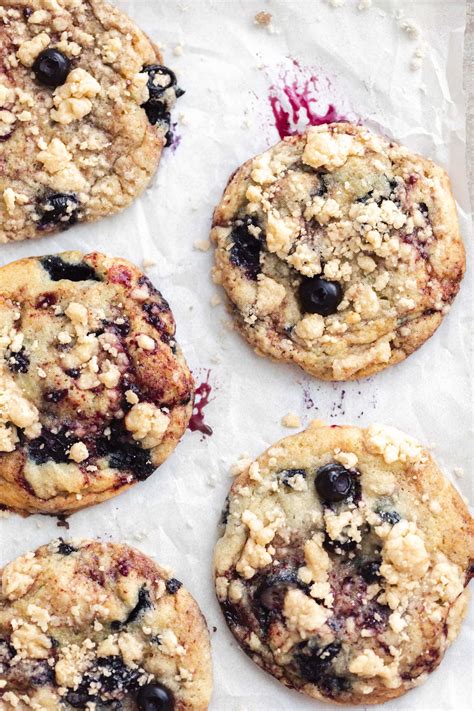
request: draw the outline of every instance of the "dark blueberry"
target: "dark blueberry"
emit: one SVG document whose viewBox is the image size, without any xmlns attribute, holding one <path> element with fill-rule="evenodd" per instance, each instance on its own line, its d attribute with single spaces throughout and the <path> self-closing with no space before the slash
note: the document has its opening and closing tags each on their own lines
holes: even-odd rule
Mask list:
<svg viewBox="0 0 474 711">
<path fill-rule="evenodd" d="M 78 549 L 74 547 L 70 544 L 66 542 L 61 538 L 60 537 L 60 542 L 58 546 L 58 551 L 61 555 L 68 556 L 75 552 L 77 552 Z"/>
<path fill-rule="evenodd" d="M 307 473 L 305 469 L 286 469 L 279 472 L 279 476 L 281 479 L 282 483 L 291 488 L 292 484 L 292 479 L 297 476 L 300 476 L 306 479 Z"/>
<path fill-rule="evenodd" d="M 38 229 L 43 231 L 47 230 L 54 225 L 61 223 L 65 229 L 70 225 L 75 223 L 77 219 L 78 200 L 74 194 L 60 193 L 56 193 L 50 195 L 40 203 L 41 215 L 38 224 Z"/>
<path fill-rule="evenodd" d="M 148 65 L 143 68 L 143 72 L 148 74 L 148 79 L 147 86 L 151 100 L 157 100 L 168 89 L 176 86 L 177 81 L 176 76 L 172 70 L 162 65 Z"/>
<path fill-rule="evenodd" d="M 305 313 L 317 313 L 323 316 L 327 316 L 336 313 L 337 309 L 343 298 L 343 292 L 340 283 L 326 280 L 320 277 L 313 277 L 311 278 L 303 278 L 298 290 L 302 311 Z"/>
<path fill-rule="evenodd" d="M 364 203 L 368 202 L 369 199 L 372 198 L 373 194 L 373 190 L 370 190 L 369 192 L 358 198 L 357 198 L 355 202 L 360 203 Z"/>
<path fill-rule="evenodd" d="M 333 660 L 341 650 L 341 644 L 337 641 L 324 647 L 319 647 L 310 641 L 300 646 L 301 651 L 295 654 L 294 658 L 299 670 L 299 674 L 306 680 L 311 683 L 318 685 L 322 682 L 323 677 L 328 677 L 328 672 Z"/>
<path fill-rule="evenodd" d="M 78 440 L 68 436 L 68 430 L 65 426 L 57 434 L 43 428 L 39 437 L 29 442 L 28 446 L 29 456 L 38 464 L 42 464 L 50 460 L 60 463 L 69 461 L 68 452 L 71 446 Z"/>
<path fill-rule="evenodd" d="M 268 611 L 275 612 L 281 611 L 283 604 L 285 595 L 289 588 L 298 587 L 298 580 L 297 575 L 294 570 L 282 570 L 277 573 L 266 577 L 256 591 L 255 595 L 255 599 L 261 607 Z"/>
<path fill-rule="evenodd" d="M 343 552 L 347 552 L 355 550 L 357 546 L 357 542 L 351 539 L 345 540 L 346 541 L 335 540 L 331 539 L 326 533 L 323 543 L 323 546 L 326 551 L 332 553 L 339 555 Z"/>
<path fill-rule="evenodd" d="M 166 589 L 169 594 L 175 594 L 182 586 L 182 582 L 175 578 L 171 578 L 166 581 Z"/>
<path fill-rule="evenodd" d="M 36 687 L 51 684 L 54 680 L 54 671 L 47 662 L 42 660 L 26 659 L 18 662 L 11 666 L 9 677 L 9 682 L 13 687 L 27 689 L 31 686 Z"/>
<path fill-rule="evenodd" d="M 171 118 L 165 93 L 169 89 L 174 88 L 176 99 L 185 92 L 176 86 L 176 76 L 171 70 L 162 65 L 148 65 L 142 69 L 149 75 L 147 86 L 149 93 L 149 100 L 140 106 L 145 110 L 149 122 L 154 126 L 158 123 L 162 124 L 167 128 L 165 145 L 169 145 L 172 141 L 172 135 L 170 128 Z"/>
<path fill-rule="evenodd" d="M 52 255 L 41 258 L 41 264 L 48 273 L 52 281 L 68 280 L 73 282 L 77 282 L 90 280 L 99 281 L 99 278 L 93 268 L 84 262 L 76 263 L 70 263 L 65 261 L 59 256 Z"/>
<path fill-rule="evenodd" d="M 235 265 L 241 268 L 249 279 L 256 280 L 257 276 L 261 272 L 260 261 L 260 255 L 262 248 L 261 241 L 249 233 L 249 227 L 253 225 L 256 226 L 256 222 L 251 218 L 247 218 L 245 221 L 241 221 L 233 227 L 230 237 L 231 242 L 233 243 L 230 252 L 230 261 Z"/>
<path fill-rule="evenodd" d="M 115 321 L 107 320 L 103 320 L 102 323 L 104 328 L 115 333 L 120 336 L 125 337 L 130 333 L 130 324 L 129 320 L 125 317 L 121 317 Z"/>
<path fill-rule="evenodd" d="M 107 703 L 124 698 L 128 693 L 136 690 L 138 686 L 138 680 L 144 671 L 139 668 L 132 669 L 126 666 L 120 657 L 116 656 L 98 658 L 94 667 L 86 672 L 76 690 L 68 692 L 65 698 L 67 702 L 76 708 L 85 708 L 87 703 L 100 701 Z"/>
<path fill-rule="evenodd" d="M 136 604 L 124 621 L 115 620 L 111 622 L 111 629 L 117 630 L 135 621 L 143 611 L 151 606 L 150 596 L 148 590 L 143 586 L 139 591 L 138 596 L 138 600 Z"/>
<path fill-rule="evenodd" d="M 381 519 L 386 522 L 391 523 L 389 524 L 394 525 L 399 522 L 401 518 L 399 514 L 395 511 L 383 511 L 379 510 L 377 512 Z"/>
<path fill-rule="evenodd" d="M 371 561 L 367 561 L 361 565 L 360 569 L 360 573 L 363 579 L 368 583 L 374 583 L 380 579 L 380 570 L 381 560 L 373 560 Z"/>
<path fill-rule="evenodd" d="M 165 686 L 158 682 L 154 682 L 140 687 L 136 700 L 139 711 L 172 711 L 175 707 L 173 695 L 171 691 Z"/>
<path fill-rule="evenodd" d="M 231 628 L 238 626 L 242 626 L 244 623 L 244 617 L 242 610 L 238 606 L 233 604 L 228 600 L 221 603 L 221 608 L 227 623 Z"/>
<path fill-rule="evenodd" d="M 131 470 L 137 480 L 146 480 L 155 470 L 155 466 L 152 461 L 148 450 L 145 450 L 138 445 L 133 443 L 123 443 L 118 443 L 109 456 L 109 463 L 110 467 L 122 471 L 127 470 Z"/>
<path fill-rule="evenodd" d="M 15 353 L 12 353 L 8 359 L 8 366 L 10 371 L 14 372 L 27 373 L 29 368 L 30 363 L 30 359 L 26 352 L 22 346 L 21 350 Z"/>
<path fill-rule="evenodd" d="M 320 680 L 318 686 L 323 695 L 336 700 L 341 694 L 350 690 L 351 686 L 350 682 L 347 678 L 328 674 L 324 674 Z"/>
<path fill-rule="evenodd" d="M 80 370 L 77 368 L 72 368 L 70 369 L 66 369 L 65 373 L 70 377 L 74 379 L 78 378 L 80 374 Z"/>
<path fill-rule="evenodd" d="M 340 464 L 334 463 L 330 463 L 317 470 L 315 481 L 315 486 L 318 494 L 323 501 L 332 503 L 341 501 L 348 498 L 353 492 L 354 488 L 354 477 L 353 473 Z"/>
<path fill-rule="evenodd" d="M 175 332 L 173 327 L 170 333 L 169 327 L 168 327 L 162 317 L 162 315 L 169 312 L 169 306 L 166 302 L 162 303 L 153 301 L 145 303 L 142 307 L 146 321 L 154 327 L 160 333 L 160 339 L 166 343 L 168 343 L 171 337 Z"/>
<path fill-rule="evenodd" d="M 57 49 L 53 48 L 48 48 L 40 53 L 36 58 L 32 68 L 35 74 L 36 78 L 39 82 L 48 86 L 55 87 L 64 84 L 69 73 L 71 64 L 67 56 Z"/>
<path fill-rule="evenodd" d="M 51 292 L 47 292 L 40 295 L 37 299 L 35 304 L 36 308 L 41 308 L 45 309 L 57 303 L 57 295 Z"/>
<path fill-rule="evenodd" d="M 68 389 L 62 389 L 58 390 L 45 391 L 44 395 L 44 399 L 48 402 L 54 403 L 58 403 L 66 397 L 68 393 Z"/>
<path fill-rule="evenodd" d="M 425 218 L 428 217 L 429 213 L 428 207 L 427 207 L 426 203 L 422 202 L 420 203 L 419 204 L 419 210 Z"/>
<path fill-rule="evenodd" d="M 151 459 L 149 450 L 144 449 L 130 437 L 123 427 L 123 421 L 111 423 L 111 434 L 98 439 L 96 444 L 98 456 L 109 456 L 109 466 L 120 471 L 131 471 L 137 480 L 144 480 L 148 478 L 156 468 Z"/>
<path fill-rule="evenodd" d="M 229 495 L 226 499 L 224 507 L 221 513 L 220 523 L 225 526 L 227 523 L 230 512 L 230 499 Z"/>
</svg>

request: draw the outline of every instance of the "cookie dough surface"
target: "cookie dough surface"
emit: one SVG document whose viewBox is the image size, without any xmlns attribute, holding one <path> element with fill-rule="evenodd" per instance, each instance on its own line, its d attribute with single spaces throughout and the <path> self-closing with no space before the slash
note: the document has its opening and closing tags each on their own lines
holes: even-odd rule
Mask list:
<svg viewBox="0 0 474 711">
<path fill-rule="evenodd" d="M 150 73 L 150 67 L 163 64 L 159 51 L 126 15 L 102 0 L 3 0 L 0 9 L 0 52 L 2 68 L 0 81 L 0 242 L 34 238 L 66 228 L 77 221 L 92 221 L 123 209 L 146 187 L 155 171 L 169 130 L 169 113 L 178 92 L 173 73 Z M 38 71 L 37 64 L 45 51 L 46 56 Z"/>
<path fill-rule="evenodd" d="M 223 517 L 222 534 L 215 551 L 216 591 L 227 623 L 243 650 L 260 666 L 288 686 L 318 699 L 346 704 L 379 703 L 398 696 L 424 681 L 440 662 L 448 645 L 456 638 L 468 603 L 467 585 L 474 556 L 474 525 L 464 502 L 417 441 L 394 428 L 376 424 L 367 428 L 324 426 L 316 421 L 306 431 L 278 442 L 242 472 L 234 481 Z"/>
<path fill-rule="evenodd" d="M 208 707 L 212 686 L 212 676 L 209 637 L 205 621 L 195 601 L 178 580 L 173 578 L 142 553 L 125 545 L 84 541 L 65 541 L 59 539 L 11 562 L 0 571 L 0 705 L 2 709 L 53 711 L 64 709 L 140 711 L 205 711 Z"/>
<path fill-rule="evenodd" d="M 107 499 L 148 477 L 171 453 L 186 429 L 193 407 L 194 383 L 181 351 L 175 340 L 175 323 L 168 304 L 146 276 L 129 262 L 97 253 L 71 252 L 21 260 L 0 268 L 0 504 L 20 512 L 64 513 Z"/>
<path fill-rule="evenodd" d="M 309 128 L 304 135 L 288 138 L 245 164 L 232 175 L 214 216 L 212 237 L 216 244 L 215 282 L 222 284 L 230 300 L 235 324 L 258 353 L 297 364 L 316 377 L 329 380 L 347 380 L 366 376 L 401 361 L 435 332 L 457 292 L 464 272 L 465 260 L 455 207 L 446 173 L 435 164 L 362 127 L 341 123 Z"/>
</svg>

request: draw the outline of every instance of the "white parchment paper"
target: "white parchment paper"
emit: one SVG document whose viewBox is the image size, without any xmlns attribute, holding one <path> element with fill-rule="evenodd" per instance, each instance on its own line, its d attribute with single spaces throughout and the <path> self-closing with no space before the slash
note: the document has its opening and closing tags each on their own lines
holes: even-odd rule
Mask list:
<svg viewBox="0 0 474 711">
<path fill-rule="evenodd" d="M 462 61 L 465 8 L 462 0 L 419 0 L 402 2 L 375 0 L 370 9 L 358 11 L 359 0 L 348 0 L 338 9 L 321 0 L 116 0 L 154 40 L 165 45 L 165 63 L 176 69 L 186 94 L 179 102 L 174 117 L 182 113 L 179 146 L 166 154 L 151 188 L 126 212 L 90 226 L 77 226 L 62 235 L 0 248 L 0 262 L 69 249 L 102 250 L 136 261 L 157 260 L 149 275 L 170 302 L 178 324 L 178 338 L 199 383 L 209 373 L 213 399 L 206 410 L 206 420 L 215 433 L 209 438 L 188 431 L 176 452 L 157 473 L 122 496 L 71 517 L 69 533 L 58 527 L 55 519 L 37 516 L 24 519 L 13 515 L 0 519 L 0 564 L 59 535 L 84 536 L 128 542 L 171 567 L 197 599 L 207 617 L 212 637 L 215 677 L 212 711 L 304 711 L 325 707 L 283 687 L 247 660 L 226 628 L 213 594 L 211 563 L 217 522 L 230 482 L 228 467 L 242 454 L 257 455 L 271 443 L 290 433 L 281 426 L 281 417 L 293 410 L 305 424 L 317 416 L 331 422 L 367 425 L 375 420 L 400 427 L 430 446 L 448 477 L 460 466 L 465 477 L 454 480 L 466 497 L 472 495 L 472 394 L 469 371 L 471 342 L 472 282 L 470 269 L 451 312 L 433 338 L 405 362 L 365 381 L 348 384 L 318 383 L 296 368 L 259 359 L 237 334 L 228 329 L 224 306 L 210 306 L 217 289 L 209 280 L 213 255 L 195 250 L 194 241 L 207 239 L 212 212 L 230 174 L 240 163 L 278 140 L 267 98 L 269 78 L 289 55 L 330 78 L 334 97 L 366 122 L 441 163 L 451 174 L 464 238 L 470 254 L 470 219 L 465 167 L 464 99 L 462 92 Z M 472 707 L 473 610 L 468 621 L 440 667 L 423 686 L 385 707 L 390 710 L 465 711 Z M 402 29 L 394 14 L 401 9 L 423 32 L 417 39 Z M 272 12 L 274 34 L 252 23 L 256 11 Z M 426 54 L 416 72 L 409 65 L 418 46 Z M 183 53 L 172 51 L 180 43 Z"/>
</svg>

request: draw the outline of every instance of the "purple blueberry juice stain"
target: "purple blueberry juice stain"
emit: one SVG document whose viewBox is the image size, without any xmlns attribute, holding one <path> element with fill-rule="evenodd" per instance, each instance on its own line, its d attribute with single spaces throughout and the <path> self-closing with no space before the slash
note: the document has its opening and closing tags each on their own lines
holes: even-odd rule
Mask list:
<svg viewBox="0 0 474 711">
<path fill-rule="evenodd" d="M 271 110 L 275 127 L 281 139 L 302 133 L 309 126 L 316 126 L 329 123 L 338 122 L 358 123 L 359 119 L 347 106 L 347 101 L 342 100 L 330 79 L 321 72 L 316 73 L 313 68 L 305 66 L 295 59 L 289 58 L 285 64 L 280 65 L 277 77 L 270 85 L 268 95 L 268 100 Z"/>
<path fill-rule="evenodd" d="M 188 427 L 189 430 L 202 432 L 203 436 L 210 436 L 213 432 L 212 428 L 205 422 L 205 415 L 204 411 L 210 400 L 210 396 L 212 391 L 212 387 L 209 382 L 210 371 L 208 369 L 206 379 L 198 385 L 195 391 L 195 400 L 192 415 Z"/>
</svg>

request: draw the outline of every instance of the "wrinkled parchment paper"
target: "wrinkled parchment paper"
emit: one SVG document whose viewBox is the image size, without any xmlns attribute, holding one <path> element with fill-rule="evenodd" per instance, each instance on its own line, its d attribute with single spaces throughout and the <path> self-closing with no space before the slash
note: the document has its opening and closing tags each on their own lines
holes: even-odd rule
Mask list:
<svg viewBox="0 0 474 711">
<path fill-rule="evenodd" d="M 157 260 L 147 273 L 171 303 L 178 325 L 178 338 L 199 383 L 209 371 L 213 399 L 206 410 L 206 420 L 215 433 L 210 437 L 188 432 L 175 453 L 154 476 L 119 497 L 70 517 L 68 533 L 52 518 L 36 516 L 24 519 L 13 515 L 0 519 L 0 564 L 61 534 L 130 542 L 172 569 L 197 599 L 207 617 L 213 644 L 215 681 L 211 711 L 301 711 L 326 707 L 288 690 L 252 664 L 238 648 L 224 622 L 213 594 L 211 562 L 217 522 L 230 482 L 229 467 L 243 452 L 253 456 L 290 431 L 281 427 L 280 418 L 292 410 L 306 423 L 318 416 L 331 423 L 368 424 L 376 420 L 400 427 L 430 446 L 445 473 L 452 478 L 454 468 L 461 467 L 465 476 L 454 481 L 466 496 L 472 495 L 472 394 L 469 375 L 470 319 L 472 312 L 472 284 L 470 269 L 451 312 L 433 338 L 405 362 L 365 381 L 345 384 L 318 383 L 296 368 L 259 359 L 237 334 L 228 329 L 224 306 L 211 306 L 211 298 L 217 291 L 209 276 L 213 255 L 194 249 L 194 241 L 207 239 L 211 215 L 231 171 L 250 156 L 267 148 L 278 139 L 268 104 L 268 77 L 288 55 L 330 77 L 335 96 L 365 121 L 446 166 L 451 176 L 466 246 L 471 240 L 465 164 L 464 101 L 462 91 L 462 61 L 465 8 L 462 0 L 421 0 L 402 2 L 375 0 L 370 9 L 358 11 L 359 0 L 349 0 L 339 9 L 322 0 L 116 0 L 154 40 L 165 45 L 165 63 L 176 69 L 186 93 L 175 110 L 181 144 L 166 153 L 152 187 L 126 212 L 89 226 L 76 226 L 61 235 L 0 248 L 0 262 L 69 249 L 102 250 L 136 261 Z M 472 705 L 472 654 L 474 609 L 441 667 L 424 685 L 384 707 L 388 710 L 467 711 Z M 412 38 L 393 16 L 398 8 L 415 21 L 423 35 Z M 253 17 L 261 9 L 273 13 L 273 31 L 254 25 Z M 418 71 L 409 67 L 414 53 L 422 45 L 425 56 Z"/>
</svg>

